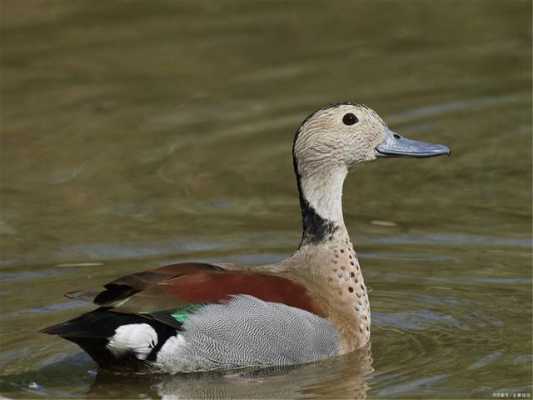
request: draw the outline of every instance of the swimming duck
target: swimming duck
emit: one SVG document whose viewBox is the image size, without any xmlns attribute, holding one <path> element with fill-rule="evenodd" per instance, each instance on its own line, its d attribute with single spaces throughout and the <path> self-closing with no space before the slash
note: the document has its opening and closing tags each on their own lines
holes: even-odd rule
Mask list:
<svg viewBox="0 0 533 400">
<path fill-rule="evenodd" d="M 189 262 L 174 264 L 125 276 L 108 283 L 93 299 L 98 308 L 73 319 L 44 329 L 44 333 L 60 336 L 77 344 L 90 355 L 101 368 L 138 371 L 143 370 L 172 373 L 290 365 L 311 362 L 351 352 L 366 345 L 370 337 L 371 317 L 367 290 L 356 254 L 343 219 L 342 202 L 343 183 L 350 169 L 363 162 L 392 157 L 430 157 L 451 154 L 447 146 L 410 140 L 390 130 L 378 114 L 366 106 L 346 103 L 324 107 L 307 117 L 297 130 L 293 143 L 293 161 L 299 195 L 303 226 L 300 244 L 293 255 L 277 264 L 242 268 L 234 265 Z"/>
</svg>

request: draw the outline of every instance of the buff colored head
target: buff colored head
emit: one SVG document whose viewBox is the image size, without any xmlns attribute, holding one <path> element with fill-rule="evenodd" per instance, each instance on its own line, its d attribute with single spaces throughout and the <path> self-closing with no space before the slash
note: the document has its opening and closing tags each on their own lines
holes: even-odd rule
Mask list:
<svg viewBox="0 0 533 400">
<path fill-rule="evenodd" d="M 348 169 L 357 163 L 388 157 L 430 157 L 450 154 L 450 150 L 444 145 L 431 144 L 407 139 L 389 129 L 385 123 L 376 112 L 365 106 L 346 103 L 342 103 L 318 110 L 305 120 L 299 128 L 295 139 L 293 151 L 300 173 L 306 175 L 329 165 Z"/>
</svg>

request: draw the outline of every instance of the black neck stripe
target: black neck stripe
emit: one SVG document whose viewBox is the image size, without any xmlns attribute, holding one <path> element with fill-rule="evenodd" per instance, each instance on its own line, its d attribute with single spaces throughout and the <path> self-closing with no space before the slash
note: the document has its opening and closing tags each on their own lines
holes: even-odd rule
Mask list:
<svg viewBox="0 0 533 400">
<path fill-rule="evenodd" d="M 303 126 L 316 112 L 307 117 L 302 123 L 296 132 L 293 142 L 292 150 L 293 162 L 293 166 L 296 177 L 297 185 L 302 216 L 302 237 L 299 247 L 310 243 L 315 244 L 332 238 L 332 234 L 339 228 L 334 222 L 324 218 L 319 215 L 314 208 L 310 205 L 303 192 L 301 182 L 301 176 L 299 172 L 297 159 L 295 152 L 295 148 L 297 140 Z M 340 103 L 337 105 L 344 104 L 348 104 L 346 103 Z"/>
</svg>

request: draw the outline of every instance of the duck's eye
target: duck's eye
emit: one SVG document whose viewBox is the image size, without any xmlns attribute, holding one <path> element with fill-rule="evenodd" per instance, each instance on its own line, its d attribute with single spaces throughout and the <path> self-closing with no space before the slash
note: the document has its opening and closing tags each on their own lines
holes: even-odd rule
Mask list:
<svg viewBox="0 0 533 400">
<path fill-rule="evenodd" d="M 352 113 L 348 113 L 343 116 L 343 123 L 346 125 L 352 125 L 358 122 L 358 118 Z"/>
</svg>

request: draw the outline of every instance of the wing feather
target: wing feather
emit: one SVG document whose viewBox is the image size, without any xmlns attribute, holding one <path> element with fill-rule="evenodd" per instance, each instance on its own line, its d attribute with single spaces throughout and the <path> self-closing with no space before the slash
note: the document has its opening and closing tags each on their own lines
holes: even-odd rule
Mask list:
<svg viewBox="0 0 533 400">
<path fill-rule="evenodd" d="M 179 329 L 183 321 L 176 317 L 182 311 L 184 316 L 194 313 L 202 305 L 228 303 L 234 296 L 243 295 L 252 296 L 263 301 L 283 304 L 310 312 L 319 316 L 324 316 L 322 310 L 311 297 L 303 285 L 288 278 L 277 275 L 250 271 L 226 270 L 219 266 L 200 263 L 184 263 L 170 265 L 156 269 L 136 273 L 121 277 L 104 285 L 105 289 L 95 296 L 94 302 L 112 312 L 124 315 L 135 315 L 155 320 Z"/>
</svg>

